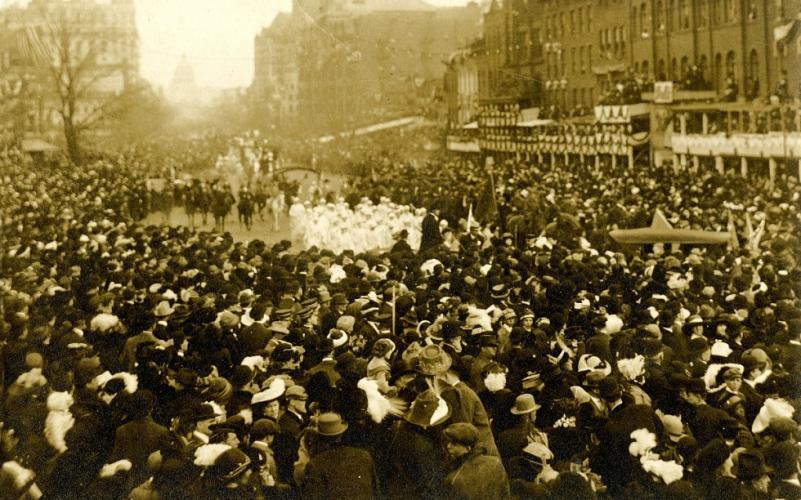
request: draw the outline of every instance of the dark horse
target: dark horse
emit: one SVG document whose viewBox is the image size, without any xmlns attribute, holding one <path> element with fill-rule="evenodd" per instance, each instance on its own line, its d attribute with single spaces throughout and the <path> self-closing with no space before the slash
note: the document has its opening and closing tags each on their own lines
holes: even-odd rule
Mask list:
<svg viewBox="0 0 801 500">
<path fill-rule="evenodd" d="M 245 187 L 239 192 L 239 200 L 237 205 L 240 227 L 243 223 L 249 231 L 252 227 L 254 207 L 254 195 Z"/>
<path fill-rule="evenodd" d="M 199 211 L 203 211 L 203 225 L 206 221 L 206 202 L 202 187 L 199 181 L 195 179 L 191 184 L 185 186 L 183 190 L 183 203 L 186 214 L 191 227 L 195 228 L 195 214 Z"/>
<path fill-rule="evenodd" d="M 231 209 L 234 203 L 233 195 L 230 193 L 230 189 L 217 188 L 212 192 L 211 199 L 212 210 L 215 220 L 215 230 L 219 232 L 225 232 L 225 220 Z"/>
</svg>

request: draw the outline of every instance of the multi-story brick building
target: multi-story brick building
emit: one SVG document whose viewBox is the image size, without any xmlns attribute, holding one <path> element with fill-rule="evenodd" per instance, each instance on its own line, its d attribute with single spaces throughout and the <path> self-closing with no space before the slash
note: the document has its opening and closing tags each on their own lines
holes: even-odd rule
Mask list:
<svg viewBox="0 0 801 500">
<path fill-rule="evenodd" d="M 544 59 L 542 25 L 540 15 L 532 3 L 521 0 L 492 0 L 484 16 L 484 36 L 483 49 L 479 54 L 480 93 L 483 100 L 514 99 L 523 101 L 531 105 L 539 104 L 539 99 L 543 85 L 542 63 Z"/>
<path fill-rule="evenodd" d="M 448 60 L 444 81 L 444 95 L 446 100 L 448 124 L 451 127 L 460 127 L 474 121 L 479 110 L 479 78 L 477 54 L 481 49 L 481 40 L 476 40 L 466 48 L 454 52 Z"/>
<path fill-rule="evenodd" d="M 629 67 L 651 75 L 657 80 L 680 81 L 693 65 L 697 66 L 709 88 L 720 94 L 724 90 L 726 78 L 730 76 L 739 88 L 739 95 L 743 97 L 766 97 L 775 91 L 784 69 L 798 71 L 799 58 L 795 58 L 795 68 L 786 67 L 793 62 L 781 55 L 777 36 L 783 27 L 796 20 L 801 8 L 801 2 L 797 0 L 651 0 L 643 2 L 630 1 L 628 8 L 632 51 L 628 60 Z"/>
<path fill-rule="evenodd" d="M 645 81 L 672 80 L 679 85 L 695 65 L 707 87 L 722 96 L 729 75 L 738 88 L 739 98 L 765 98 L 774 93 L 785 74 L 791 95 L 798 95 L 801 48 L 798 44 L 801 0 L 529 0 L 494 0 L 484 19 L 485 54 L 480 58 L 481 92 L 483 98 L 509 97 L 512 93 L 503 91 L 513 86 L 515 81 L 540 75 L 542 83 L 540 104 L 569 110 L 579 106 L 590 107 L 597 103 L 601 94 L 626 75 L 640 75 Z M 542 48 L 542 58 L 534 55 L 539 44 Z M 531 47 L 528 52 L 520 47 Z"/>
</svg>

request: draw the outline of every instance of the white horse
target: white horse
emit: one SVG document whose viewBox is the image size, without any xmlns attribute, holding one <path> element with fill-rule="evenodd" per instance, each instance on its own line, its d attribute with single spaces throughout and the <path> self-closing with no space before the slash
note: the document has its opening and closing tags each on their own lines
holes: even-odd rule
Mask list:
<svg viewBox="0 0 801 500">
<path fill-rule="evenodd" d="M 279 219 L 281 215 L 284 211 L 286 207 L 285 193 L 280 190 L 276 190 L 278 191 L 272 195 L 270 203 L 270 207 L 273 219 L 273 230 L 277 232 L 279 224 Z"/>
</svg>

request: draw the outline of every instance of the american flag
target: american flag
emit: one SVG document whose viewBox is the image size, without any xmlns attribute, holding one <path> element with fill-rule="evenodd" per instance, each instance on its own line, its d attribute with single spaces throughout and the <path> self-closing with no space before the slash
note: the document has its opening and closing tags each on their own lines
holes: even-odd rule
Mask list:
<svg viewBox="0 0 801 500">
<path fill-rule="evenodd" d="M 19 49 L 22 59 L 37 67 L 48 66 L 52 63 L 51 49 L 47 42 L 43 40 L 40 34 L 40 30 L 33 26 L 27 26 L 19 33 Z"/>
</svg>

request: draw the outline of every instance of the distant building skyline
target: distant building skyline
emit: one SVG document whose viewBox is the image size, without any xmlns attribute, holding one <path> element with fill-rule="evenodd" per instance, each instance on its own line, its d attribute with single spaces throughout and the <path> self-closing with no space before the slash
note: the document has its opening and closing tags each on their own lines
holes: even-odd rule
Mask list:
<svg viewBox="0 0 801 500">
<path fill-rule="evenodd" d="M 156 86 L 166 90 L 182 55 L 186 54 L 187 60 L 192 67 L 199 87 L 223 88 L 246 87 L 252 83 L 254 69 L 254 53 L 253 38 L 264 28 L 268 26 L 279 12 L 288 12 L 291 8 L 292 0 L 192 0 L 191 8 L 187 8 L 187 0 L 135 0 L 137 20 L 141 43 L 141 76 Z M 430 4 L 440 6 L 455 6 L 467 4 L 469 0 L 425 0 Z"/>
</svg>

